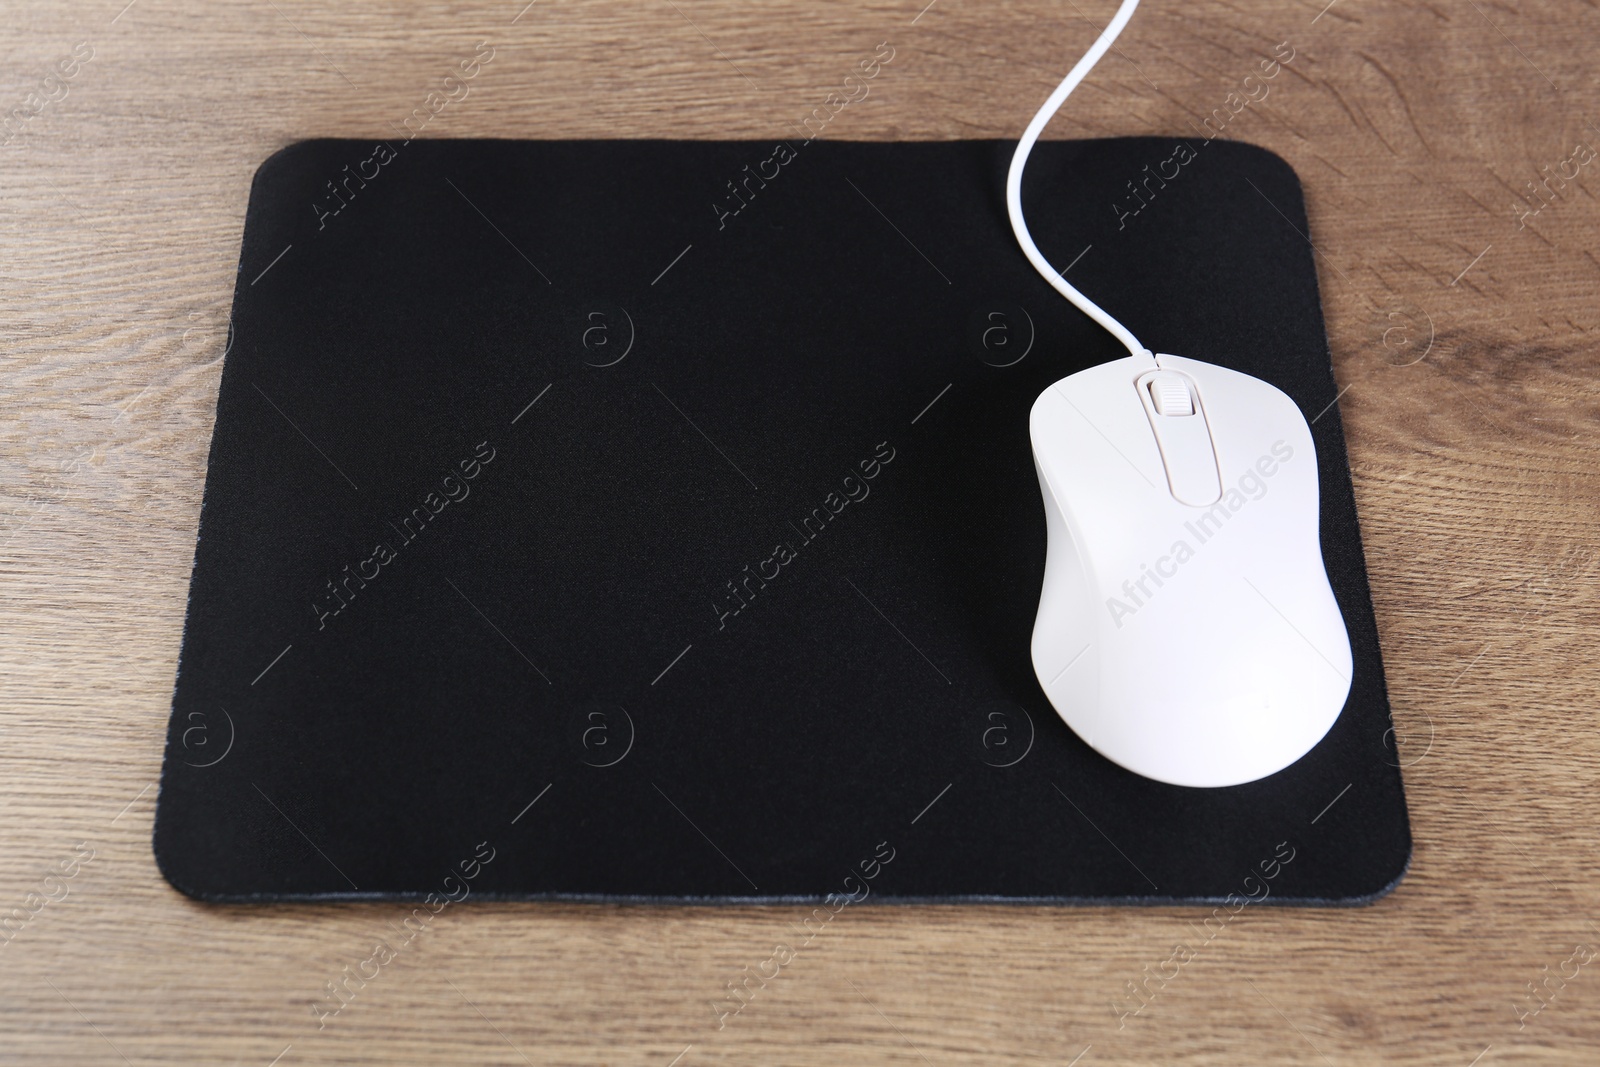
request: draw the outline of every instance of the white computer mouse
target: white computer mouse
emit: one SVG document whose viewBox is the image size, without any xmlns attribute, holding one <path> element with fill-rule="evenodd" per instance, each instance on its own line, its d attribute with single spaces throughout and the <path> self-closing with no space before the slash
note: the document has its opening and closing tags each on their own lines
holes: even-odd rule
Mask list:
<svg viewBox="0 0 1600 1067">
<path fill-rule="evenodd" d="M 1048 553 L 1031 654 L 1040 683 L 1061 718 L 1097 752 L 1137 774 L 1183 786 L 1214 787 L 1254 781 L 1293 764 L 1323 738 L 1340 714 L 1352 683 L 1350 642 L 1320 554 L 1317 462 L 1309 425 L 1289 396 L 1257 378 L 1212 364 L 1170 355 L 1132 356 L 1076 373 L 1051 385 L 1032 407 L 1029 427 L 1048 523 Z"/>
</svg>

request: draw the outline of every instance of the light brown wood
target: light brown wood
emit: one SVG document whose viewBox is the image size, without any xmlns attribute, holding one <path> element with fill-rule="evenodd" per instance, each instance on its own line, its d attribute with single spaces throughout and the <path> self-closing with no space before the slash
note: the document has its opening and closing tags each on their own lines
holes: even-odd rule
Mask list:
<svg viewBox="0 0 1600 1067">
<path fill-rule="evenodd" d="M 1392 896 L 1362 910 L 1246 910 L 1120 1031 L 1112 999 L 1192 936 L 1192 909 L 907 907 L 851 909 L 721 1031 L 708 1005 L 743 968 L 763 962 L 797 909 L 496 906 L 454 908 L 322 1030 L 308 1003 L 346 966 L 363 961 L 400 906 L 213 908 L 184 899 L 161 879 L 150 855 L 151 820 L 248 185 L 257 163 L 284 143 L 314 135 L 384 136 L 481 39 L 497 50 L 470 94 L 429 126 L 437 136 L 779 137 L 881 40 L 897 51 L 867 99 L 840 114 L 828 136 L 853 139 L 1011 137 L 1094 35 L 1112 0 L 902 3 L 467 3 L 320 7 L 295 0 L 219 5 L 167 0 L 13 1 L 0 12 L 0 113 L 29 112 L 1 133 L 0 298 L 0 909 L 38 908 L 0 953 L 0 1063 L 271 1063 L 723 1063 L 1593 1064 L 1600 1052 L 1600 970 L 1573 949 L 1600 951 L 1597 599 L 1597 217 L 1592 162 L 1521 227 L 1512 203 L 1600 133 L 1592 60 L 1600 16 L 1592 2 L 1510 3 L 1505 0 L 1152 0 L 1050 130 L 1052 136 L 1180 133 L 1219 106 L 1274 44 L 1290 42 L 1297 58 L 1225 132 L 1283 154 L 1304 178 L 1396 720 L 1402 737 L 1416 848 L 1411 874 Z M 94 51 L 68 80 L 45 78 L 81 41 Z"/>
</svg>

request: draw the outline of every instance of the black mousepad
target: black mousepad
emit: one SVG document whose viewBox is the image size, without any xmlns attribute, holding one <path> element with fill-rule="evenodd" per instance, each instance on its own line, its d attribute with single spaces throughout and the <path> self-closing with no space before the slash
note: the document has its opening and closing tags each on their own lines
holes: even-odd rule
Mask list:
<svg viewBox="0 0 1600 1067">
<path fill-rule="evenodd" d="M 1324 558 L 1354 646 L 1354 687 L 1337 725 L 1306 758 L 1268 779 L 1229 789 L 1180 788 L 1141 778 L 1099 757 L 1062 723 L 1039 688 L 1028 654 L 1047 541 L 1027 426 L 1031 404 L 1056 379 L 1123 354 L 1115 341 L 1046 285 L 1017 250 L 1003 206 L 1010 143 L 309 141 L 263 163 L 251 191 L 157 812 L 154 853 L 171 884 L 203 900 L 538 897 L 688 901 L 877 900 L 1363 902 L 1394 886 L 1409 862 L 1409 829 L 1301 192 L 1294 171 L 1270 152 L 1236 143 L 1140 138 L 1039 144 L 1027 173 L 1027 215 L 1044 254 L 1153 349 L 1226 365 L 1276 384 L 1312 419 L 1321 477 Z"/>
</svg>

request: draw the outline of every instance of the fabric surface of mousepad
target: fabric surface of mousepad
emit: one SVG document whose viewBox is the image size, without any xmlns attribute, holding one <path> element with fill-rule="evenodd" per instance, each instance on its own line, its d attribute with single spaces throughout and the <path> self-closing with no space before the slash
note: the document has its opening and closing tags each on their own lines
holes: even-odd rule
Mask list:
<svg viewBox="0 0 1600 1067">
<path fill-rule="evenodd" d="M 1086 747 L 1047 703 L 1029 660 L 1047 541 L 1028 428 L 1031 404 L 1052 382 L 1125 353 L 1035 273 L 1016 246 L 1002 202 L 1010 142 L 304 141 L 264 162 L 250 194 L 156 819 L 154 853 L 172 885 L 203 900 L 552 898 L 674 901 L 899 900 L 1357 903 L 1392 888 L 1409 864 L 1410 834 L 1301 190 L 1286 162 L 1247 144 L 1141 138 L 1039 144 L 1027 171 L 1026 213 L 1043 253 L 1151 348 L 1243 370 L 1285 390 L 1312 422 L 1320 474 L 1324 558 L 1354 646 L 1354 680 L 1343 715 L 1310 755 L 1266 780 L 1218 790 L 1170 786 L 1129 773 Z"/>
</svg>

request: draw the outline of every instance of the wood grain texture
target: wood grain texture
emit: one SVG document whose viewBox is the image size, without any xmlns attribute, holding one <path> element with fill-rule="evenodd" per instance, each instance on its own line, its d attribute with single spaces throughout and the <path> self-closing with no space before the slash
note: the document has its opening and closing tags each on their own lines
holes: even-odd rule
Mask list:
<svg viewBox="0 0 1600 1067">
<path fill-rule="evenodd" d="M 721 1030 L 708 1004 L 768 955 L 801 910 L 499 905 L 453 908 L 321 1029 L 309 1004 L 404 913 L 398 905 L 244 909 L 199 906 L 166 886 L 151 860 L 151 820 L 248 186 L 261 159 L 305 136 L 385 136 L 480 39 L 497 49 L 469 96 L 430 125 L 429 136 L 779 138 L 882 40 L 897 50 L 867 99 L 838 116 L 828 136 L 850 139 L 1012 137 L 1114 7 L 1110 0 L 866 3 L 576 2 L 317 5 L 291 0 L 209 5 L 173 0 L 15 0 L 0 7 L 0 108 L 27 110 L 0 138 L 0 909 L 38 909 L 0 950 L 0 1063 L 479 1064 L 761 1063 L 1592 1064 L 1600 1047 L 1600 964 L 1561 979 L 1578 944 L 1600 949 L 1597 599 L 1597 216 L 1593 162 L 1520 226 L 1518 192 L 1600 135 L 1593 60 L 1600 13 L 1593 1 L 1151 0 L 1049 135 L 1181 134 L 1219 106 L 1274 44 L 1291 42 L 1297 58 L 1224 132 L 1278 151 L 1303 176 L 1409 794 L 1417 852 L 1399 890 L 1365 910 L 1245 910 L 1120 1030 L 1112 1001 L 1194 935 L 1195 909 L 852 907 Z M 94 49 L 61 93 L 45 75 L 81 41 Z M 83 841 L 94 854 L 69 880 L 48 879 Z"/>
</svg>

